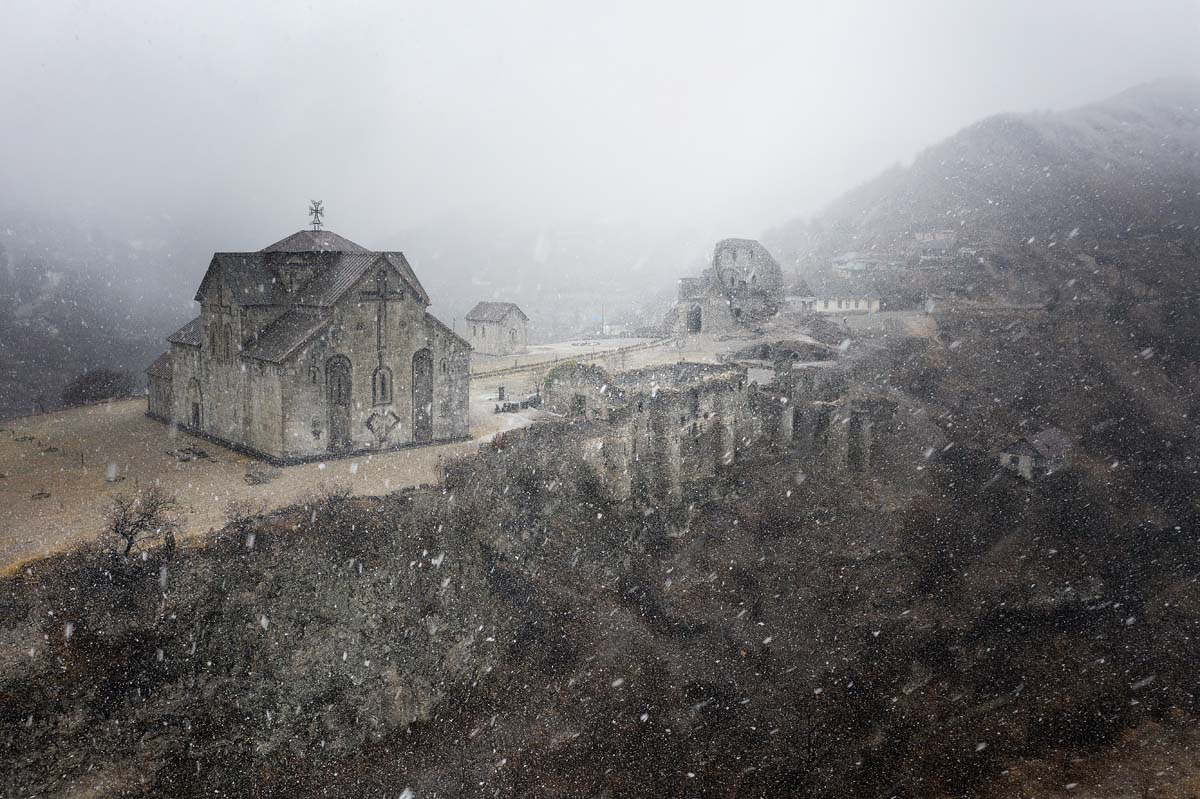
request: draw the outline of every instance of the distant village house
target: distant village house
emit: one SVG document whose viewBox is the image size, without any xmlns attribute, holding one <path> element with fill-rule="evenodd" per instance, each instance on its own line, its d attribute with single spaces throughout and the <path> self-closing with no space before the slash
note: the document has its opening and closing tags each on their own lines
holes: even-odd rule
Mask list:
<svg viewBox="0 0 1200 799">
<path fill-rule="evenodd" d="M 880 311 L 882 306 L 880 295 L 872 290 L 857 285 L 855 281 L 844 279 L 831 279 L 816 283 L 815 289 L 809 287 L 808 282 L 802 281 L 794 294 L 787 297 L 787 306 L 793 310 L 833 315 L 847 315 L 872 313 Z"/>
<path fill-rule="evenodd" d="M 1057 428 L 1049 427 L 1031 437 L 1018 439 L 1004 448 L 999 455 L 1000 465 L 1027 480 L 1032 480 L 1069 466 L 1072 446 L 1068 438 Z"/>
</svg>

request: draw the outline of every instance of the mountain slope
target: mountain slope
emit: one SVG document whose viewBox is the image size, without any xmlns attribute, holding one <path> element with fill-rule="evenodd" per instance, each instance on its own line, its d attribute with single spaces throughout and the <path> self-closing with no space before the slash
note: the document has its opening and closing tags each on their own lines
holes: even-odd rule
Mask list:
<svg viewBox="0 0 1200 799">
<path fill-rule="evenodd" d="M 875 246 L 886 247 L 910 240 L 915 231 L 954 228 L 971 235 L 999 235 L 1016 240 L 1064 238 L 1072 234 L 1108 239 L 1151 233 L 1196 236 L 1200 218 L 1200 81 L 1172 80 L 1141 85 L 1101 102 L 1064 112 L 1004 114 L 982 120 L 918 155 L 910 167 L 893 169 L 842 196 L 814 221 L 797 220 L 771 232 L 769 238 L 785 257 Z"/>
</svg>

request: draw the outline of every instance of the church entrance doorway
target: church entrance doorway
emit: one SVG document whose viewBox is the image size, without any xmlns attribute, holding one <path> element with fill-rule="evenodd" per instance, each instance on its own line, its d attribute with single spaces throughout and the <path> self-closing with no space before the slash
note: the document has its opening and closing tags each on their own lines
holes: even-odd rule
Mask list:
<svg viewBox="0 0 1200 799">
<path fill-rule="evenodd" d="M 412 360 L 412 392 L 413 438 L 414 443 L 430 443 L 433 439 L 433 420 L 432 416 L 433 396 L 433 359 L 430 349 L 422 349 L 415 353 Z"/>
<path fill-rule="evenodd" d="M 687 332 L 693 334 L 701 332 L 702 320 L 702 311 L 700 305 L 693 305 L 688 309 L 687 318 Z"/>
<path fill-rule="evenodd" d="M 351 421 L 352 373 L 350 361 L 344 356 L 335 356 L 327 362 L 326 369 L 329 416 L 329 428 L 328 449 L 332 452 L 343 452 L 351 449 Z"/>
</svg>

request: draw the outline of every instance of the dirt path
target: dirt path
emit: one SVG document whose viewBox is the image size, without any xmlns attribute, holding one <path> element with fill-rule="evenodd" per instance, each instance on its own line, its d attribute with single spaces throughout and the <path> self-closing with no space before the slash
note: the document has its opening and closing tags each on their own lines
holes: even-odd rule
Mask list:
<svg viewBox="0 0 1200 799">
<path fill-rule="evenodd" d="M 251 466 L 260 467 L 253 458 L 177 431 L 145 417 L 144 398 L 75 409 L 7 422 L 0 438 L 0 562 L 8 566 L 55 551 L 70 543 L 97 535 L 104 513 L 112 495 L 156 481 L 178 496 L 184 509 L 185 536 L 200 535 L 225 524 L 225 508 L 232 499 L 266 510 L 293 504 L 318 491 L 325 484 L 344 484 L 360 495 L 382 494 L 407 486 L 438 482 L 442 460 L 476 451 L 480 443 L 501 431 L 529 424 L 531 414 L 491 414 L 485 404 L 472 407 L 472 429 L 478 436 L 471 441 L 416 448 L 282 468 L 278 477 L 263 485 L 248 485 L 243 478 Z M 191 445 L 207 452 L 208 457 L 182 463 L 169 452 Z M 120 480 L 109 483 L 107 473 L 114 468 Z"/>
</svg>

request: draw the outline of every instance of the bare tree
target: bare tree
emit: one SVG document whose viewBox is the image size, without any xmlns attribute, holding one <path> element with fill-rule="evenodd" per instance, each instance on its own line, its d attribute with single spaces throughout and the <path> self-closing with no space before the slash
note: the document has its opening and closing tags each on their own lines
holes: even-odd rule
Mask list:
<svg viewBox="0 0 1200 799">
<path fill-rule="evenodd" d="M 136 494 L 119 494 L 113 498 L 107 515 L 106 531 L 125 542 L 124 555 L 128 555 L 136 542 L 150 537 L 165 536 L 172 542 L 179 525 L 177 514 L 178 503 L 174 495 L 168 493 L 158 486 L 153 485 Z"/>
</svg>

